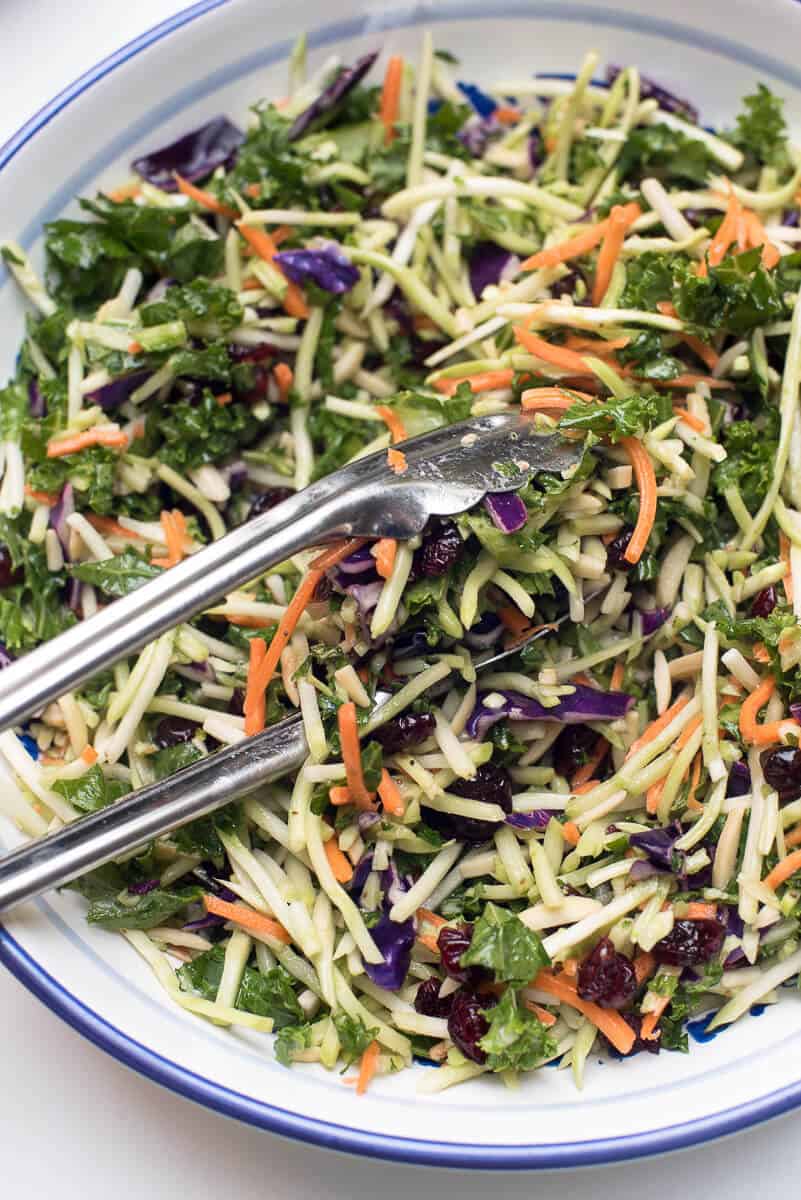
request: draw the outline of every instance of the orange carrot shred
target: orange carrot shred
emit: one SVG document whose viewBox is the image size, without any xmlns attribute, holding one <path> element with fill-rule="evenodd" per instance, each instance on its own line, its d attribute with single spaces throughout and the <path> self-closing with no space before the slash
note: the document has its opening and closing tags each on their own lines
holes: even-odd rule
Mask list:
<svg viewBox="0 0 801 1200">
<path fill-rule="evenodd" d="M 59 494 L 35 490 L 26 484 L 24 488 L 25 494 L 36 502 L 51 507 L 55 505 L 59 499 Z"/>
<path fill-rule="evenodd" d="M 178 172 L 174 170 L 173 175 L 176 181 L 179 192 L 193 200 L 203 208 L 236 221 L 240 216 L 239 211 L 221 202 L 212 194 L 198 187 L 181 176 Z"/>
<path fill-rule="evenodd" d="M 625 560 L 629 563 L 636 564 L 644 552 L 655 521 L 657 505 L 657 493 L 655 472 L 649 455 L 640 441 L 633 437 L 620 438 L 620 443 L 630 461 L 640 496 L 639 511 L 634 530 L 624 555 Z"/>
<path fill-rule="evenodd" d="M 335 879 L 340 883 L 346 883 L 350 881 L 353 875 L 352 865 L 346 856 L 338 846 L 336 836 L 332 836 L 329 840 L 324 843 L 324 851 Z"/>
<path fill-rule="evenodd" d="M 517 341 L 534 356 L 549 364 L 578 374 L 591 375 L 592 373 L 582 356 L 564 347 L 552 345 L 542 338 L 521 326 L 514 326 L 513 331 Z"/>
<path fill-rule="evenodd" d="M 562 243 L 537 252 L 522 263 L 520 269 L 526 271 L 555 266 L 563 262 L 571 260 L 586 254 L 601 242 L 608 228 L 609 217 Z M 625 206 L 628 209 L 637 209 L 634 219 L 640 214 L 639 205 L 634 204 Z"/>
<path fill-rule="evenodd" d="M 775 743 L 781 740 L 783 733 L 793 730 L 797 733 L 801 730 L 799 722 L 793 719 L 778 720 L 760 725 L 757 719 L 759 712 L 771 697 L 775 689 L 775 679 L 769 675 L 743 702 L 740 709 L 739 728 L 742 738 L 746 743 L 763 746 Z"/>
<path fill-rule="evenodd" d="M 726 213 L 717 231 L 711 240 L 707 256 L 707 260 L 710 266 L 718 266 L 725 256 L 737 235 L 738 222 L 741 212 L 741 205 L 733 189 L 730 188 Z"/>
<path fill-rule="evenodd" d="M 49 442 L 47 449 L 47 457 L 52 458 L 65 456 L 77 453 L 94 445 L 101 445 L 111 448 L 125 450 L 128 445 L 128 437 L 122 430 L 110 430 L 94 427 L 80 433 L 65 437 L 60 437 Z"/>
<path fill-rule="evenodd" d="M 250 639 L 249 654 L 248 683 L 244 708 L 245 714 L 245 735 L 252 736 L 265 728 L 266 698 L 264 690 L 251 694 L 251 682 L 266 654 L 267 647 L 266 642 L 263 638 L 254 637 Z"/>
<path fill-rule="evenodd" d="M 634 1031 L 617 1011 L 602 1008 L 598 1005 L 580 998 L 574 985 L 563 977 L 556 977 L 545 971 L 540 971 L 532 984 L 536 989 L 553 995 L 559 1002 L 575 1008 L 589 1019 L 607 1038 L 620 1053 L 625 1055 L 631 1051 L 635 1040 Z"/>
<path fill-rule="evenodd" d="M 240 903 L 228 902 L 210 894 L 204 894 L 203 899 L 207 911 L 255 932 L 264 934 L 285 944 L 289 944 L 291 940 L 289 933 L 279 922 Z"/>
<path fill-rule="evenodd" d="M 555 1015 L 545 1008 L 533 1001 L 523 998 L 523 1005 L 536 1016 L 544 1026 L 549 1027 L 555 1024 L 557 1019 Z"/>
<path fill-rule="evenodd" d="M 614 268 L 619 257 L 628 228 L 641 214 L 640 206 L 636 205 L 614 205 L 610 211 L 607 227 L 601 245 L 597 262 L 592 297 L 594 306 L 600 305 L 608 289 Z"/>
<path fill-rule="evenodd" d="M 562 825 L 561 830 L 563 838 L 569 844 L 574 846 L 578 844 L 581 835 L 579 830 L 573 821 L 565 821 Z"/>
<path fill-rule="evenodd" d="M 703 434 L 708 432 L 707 428 L 703 420 L 694 414 L 683 408 L 674 406 L 673 414 L 695 431 Z"/>
<path fill-rule="evenodd" d="M 606 738 L 600 737 L 586 762 L 581 765 L 574 774 L 570 782 L 570 786 L 572 791 L 595 777 L 595 773 L 606 757 L 609 749 L 609 744 Z"/>
<path fill-rule="evenodd" d="M 397 540 L 392 538 L 382 538 L 374 544 L 373 553 L 375 560 L 377 573 L 384 579 L 388 579 L 392 573 L 397 550 Z"/>
<path fill-rule="evenodd" d="M 671 1000 L 671 996 L 657 996 L 656 1001 L 656 1007 L 643 1016 L 640 1032 L 640 1037 L 645 1040 L 653 1040 L 656 1027 L 660 1019 Z"/>
<path fill-rule="evenodd" d="M 662 732 L 678 714 L 689 702 L 689 697 L 685 696 L 675 701 L 663 714 L 652 722 L 632 745 L 626 755 L 627 759 L 651 741 Z"/>
<path fill-rule="evenodd" d="M 337 713 L 339 734 L 342 748 L 342 756 L 345 767 L 348 787 L 356 806 L 366 806 L 371 803 L 370 796 L 365 784 L 362 767 L 356 708 L 352 700 L 340 705 Z"/>
<path fill-rule="evenodd" d="M 642 951 L 634 958 L 633 963 L 637 984 L 640 985 L 653 974 L 656 965 L 654 957 L 650 952 Z"/>
<path fill-rule="evenodd" d="M 240 221 L 236 224 L 239 231 L 255 252 L 265 261 L 272 263 L 278 248 L 273 239 L 265 231 L 244 225 Z M 301 290 L 295 283 L 289 281 L 283 301 L 283 306 L 288 315 L 305 320 L 309 315 L 309 309 Z M 280 263 L 275 266 L 280 270 Z"/>
<path fill-rule="evenodd" d="M 801 824 L 798 824 L 791 832 L 785 836 L 785 847 L 792 847 L 801 844 Z"/>
<path fill-rule="evenodd" d="M 87 745 L 82 752 L 81 759 L 90 766 L 94 764 L 98 759 L 98 755 L 95 749 L 91 746 Z"/>
<path fill-rule="evenodd" d="M 378 794 L 382 802 L 384 810 L 391 815 L 402 816 L 405 810 L 405 805 L 399 787 L 389 774 L 386 768 L 383 768 L 378 790 Z"/>
<path fill-rule="evenodd" d="M 370 1082 L 376 1074 L 380 1052 L 378 1043 L 373 1040 L 364 1051 L 361 1060 L 356 1089 L 358 1095 L 365 1094 Z"/>
<path fill-rule="evenodd" d="M 510 368 L 487 371 L 457 378 L 441 378 L 435 381 L 433 385 L 436 390 L 448 396 L 453 396 L 462 384 L 468 383 L 473 394 L 510 387 L 514 378 L 514 371 Z"/>
<path fill-rule="evenodd" d="M 687 903 L 683 916 L 684 919 L 691 920 L 714 920 L 717 916 L 717 906 L 713 903 L 696 901 Z"/>
<path fill-rule="evenodd" d="M 408 435 L 404 425 L 400 417 L 391 408 L 381 405 L 376 407 L 375 412 L 384 422 L 389 430 L 394 444 L 408 439 Z"/>
<path fill-rule="evenodd" d="M 403 452 L 393 448 L 387 450 L 387 461 L 388 465 L 393 472 L 398 475 L 404 474 L 408 469 L 408 465 L 406 457 Z"/>
<path fill-rule="evenodd" d="M 798 870 L 801 866 L 801 850 L 796 850 L 779 862 L 765 878 L 762 882 L 767 887 L 774 890 Z"/>
<path fill-rule="evenodd" d="M 294 376 L 292 368 L 286 363 L 281 362 L 276 364 L 273 369 L 273 375 L 279 388 L 279 392 L 282 402 L 286 403 L 288 399 L 290 391 L 294 382 Z"/>
<path fill-rule="evenodd" d="M 379 115 L 384 128 L 384 144 L 388 146 L 392 143 L 396 134 L 395 127 L 398 117 L 404 66 L 404 59 L 400 56 L 391 56 L 388 62 L 381 95 Z"/>
</svg>

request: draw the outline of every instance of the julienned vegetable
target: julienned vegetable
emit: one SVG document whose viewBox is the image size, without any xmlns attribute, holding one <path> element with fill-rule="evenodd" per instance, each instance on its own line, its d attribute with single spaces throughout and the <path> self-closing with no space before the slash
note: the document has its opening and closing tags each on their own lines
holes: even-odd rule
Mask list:
<svg viewBox="0 0 801 1200">
<path fill-rule="evenodd" d="M 727 1025 L 798 975 L 801 790 L 800 470 L 795 415 L 801 366 L 798 178 L 779 99 L 761 84 L 719 135 L 699 126 L 694 108 L 633 68 L 609 67 L 609 90 L 581 83 L 598 75 L 596 56 L 586 58 L 573 91 L 542 81 L 542 100 L 453 79 L 426 35 L 418 63 L 371 54 L 306 75 L 304 45 L 293 55 L 289 95 L 256 105 L 246 134 L 222 116 L 134 162 L 135 177 L 47 228 L 44 275 L 14 243 L 2 255 L 32 307 L 14 377 L 0 394 L 0 667 L 325 474 L 371 451 L 402 477 L 405 439 L 459 420 L 521 407 L 541 427 L 581 441 L 584 455 L 571 477 L 543 474 L 521 492 L 493 493 L 471 512 L 433 521 L 418 539 L 349 540 L 301 553 L 0 739 L 0 753 L 20 787 L 0 795 L 0 810 L 33 837 L 300 712 L 310 752 L 299 774 L 78 881 L 91 923 L 125 935 L 179 1004 L 218 1023 L 274 1032 L 277 1060 L 350 1067 L 357 1094 L 420 1057 L 439 1066 L 437 1088 L 493 1071 L 512 1078 L 556 1060 L 580 1080 L 591 1053 L 687 1049 L 686 1018 L 718 1008 L 714 1024 Z M 515 658 L 476 674 L 476 661 L 507 647 Z"/>
</svg>

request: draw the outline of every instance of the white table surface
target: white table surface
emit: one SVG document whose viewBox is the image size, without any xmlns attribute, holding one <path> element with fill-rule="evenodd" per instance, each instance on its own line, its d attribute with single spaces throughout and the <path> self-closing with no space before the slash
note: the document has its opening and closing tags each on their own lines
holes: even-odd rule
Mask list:
<svg viewBox="0 0 801 1200">
<path fill-rule="evenodd" d="M 375 1195 L 383 1200 L 437 1195 L 438 1200 L 479 1200 L 495 1182 L 490 1176 L 406 1168 L 342 1156 L 292 1143 L 212 1114 L 120 1066 L 62 1023 L 0 968 L 0 1146 L 4 1147 L 2 1194 L 40 1196 L 56 1184 L 60 1200 L 172 1200 L 176 1194 L 202 1197 L 225 1196 L 233 1200 L 294 1200 Z M 0 0 L 0 41 L 3 69 L 3 102 L 0 106 L 0 145 L 32 113 L 86 68 L 185 4 L 170 0 Z M 792 1115 L 710 1146 L 661 1159 L 574 1174 L 506 1175 L 500 1183 L 506 1200 L 532 1196 L 566 1200 L 585 1186 L 594 1200 L 706 1195 L 730 1200 L 758 1194 L 771 1160 L 784 1162 L 783 1179 L 794 1179 L 801 1164 L 800 1118 Z"/>
</svg>

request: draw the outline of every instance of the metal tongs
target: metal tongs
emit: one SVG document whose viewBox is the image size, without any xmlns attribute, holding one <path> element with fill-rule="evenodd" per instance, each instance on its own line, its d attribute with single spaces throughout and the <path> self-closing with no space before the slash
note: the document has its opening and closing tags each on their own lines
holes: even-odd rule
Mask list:
<svg viewBox="0 0 801 1200">
<path fill-rule="evenodd" d="M 487 493 L 516 491 L 542 470 L 564 474 L 579 462 L 581 446 L 541 432 L 525 413 L 513 412 L 474 418 L 403 442 L 405 469 L 399 474 L 389 468 L 385 451 L 352 463 L 235 530 L 13 664 L 0 674 L 0 730 L 16 724 L 109 666 L 136 651 L 162 633 L 219 602 L 228 593 L 305 548 L 349 537 L 408 539 L 422 532 L 430 517 L 459 514 L 477 505 Z M 0 911 L 65 883 L 221 807 L 300 767 L 307 751 L 301 718 L 291 717 L 260 734 L 218 752 L 161 781 L 135 791 L 120 802 L 81 819 L 0 859 Z M 485 667 L 520 648 L 487 659 Z M 378 694 L 379 705 L 389 697 Z"/>
</svg>

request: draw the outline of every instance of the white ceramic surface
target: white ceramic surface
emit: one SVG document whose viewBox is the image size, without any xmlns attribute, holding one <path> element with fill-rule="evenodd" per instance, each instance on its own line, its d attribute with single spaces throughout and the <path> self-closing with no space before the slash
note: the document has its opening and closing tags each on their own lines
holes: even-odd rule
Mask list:
<svg viewBox="0 0 801 1200">
<path fill-rule="evenodd" d="M 286 1071 L 273 1062 L 264 1040 L 225 1033 L 172 1009 L 145 968 L 119 938 L 86 928 L 79 900 L 67 895 L 31 905 L 0 928 L 0 958 L 46 1003 L 116 1057 L 204 1104 L 274 1130 L 324 1145 L 413 1162 L 503 1167 L 564 1166 L 610 1161 L 685 1145 L 726 1133 L 801 1103 L 796 1063 L 801 1040 L 801 1003 L 794 997 L 685 1055 L 642 1056 L 626 1064 L 590 1065 L 583 1094 L 576 1094 L 567 1075 L 546 1070 L 514 1093 L 487 1079 L 432 1099 L 418 1098 L 415 1085 L 423 1067 L 375 1084 L 367 1101 L 357 1099 L 336 1077 L 312 1068 Z M 289 45 L 304 26 L 310 31 L 314 62 L 336 49 L 346 59 L 373 47 L 414 55 L 421 24 L 432 24 L 438 44 L 453 50 L 463 61 L 462 77 L 484 83 L 501 76 L 574 70 L 583 50 L 594 45 L 608 62 L 632 62 L 698 103 L 708 122 L 726 122 L 743 92 L 763 78 L 787 98 L 790 115 L 801 125 L 801 68 L 795 66 L 801 10 L 792 0 L 764 0 L 760 3 L 674 3 L 668 16 L 660 3 L 498 2 L 442 1 L 401 9 L 388 4 L 312 1 L 302 7 L 262 0 L 208 0 L 132 43 L 68 89 L 0 151 L 0 202 L 4 231 L 34 249 L 42 222 L 67 211 L 73 196 L 124 177 L 130 158 L 221 111 L 241 120 L 249 102 L 262 94 L 281 94 Z M 0 365 L 10 368 L 22 328 L 22 309 L 11 285 L 0 276 Z M 0 844 L 13 845 L 15 833 L 3 826 Z"/>
</svg>

